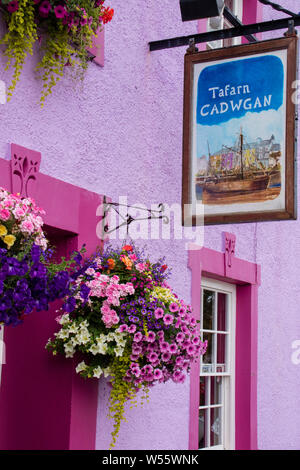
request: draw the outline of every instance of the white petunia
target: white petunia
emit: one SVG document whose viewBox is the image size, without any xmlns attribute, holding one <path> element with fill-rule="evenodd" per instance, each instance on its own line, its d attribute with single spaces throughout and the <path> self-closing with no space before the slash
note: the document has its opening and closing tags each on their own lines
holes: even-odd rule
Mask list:
<svg viewBox="0 0 300 470">
<path fill-rule="evenodd" d="M 116 356 L 122 356 L 124 349 L 125 348 L 118 347 L 114 349 L 114 352 Z"/>
<path fill-rule="evenodd" d="M 87 332 L 83 332 L 85 333 L 80 332 L 80 333 L 75 336 L 77 337 L 75 337 L 79 344 L 85 344 L 89 342 L 91 337 L 90 338 L 90 334 Z"/>
<path fill-rule="evenodd" d="M 76 370 L 76 373 L 78 373 L 85 370 L 87 367 L 87 366 L 83 360 L 82 362 L 80 362 L 77 366 L 75 370 Z"/>
<path fill-rule="evenodd" d="M 102 374 L 103 373 L 101 367 L 99 366 L 93 370 L 93 376 L 97 378 L 101 378 L 100 377 Z"/>
<path fill-rule="evenodd" d="M 57 338 L 62 339 L 66 339 L 68 338 L 70 333 L 69 333 L 68 329 L 61 329 L 56 335 Z"/>
<path fill-rule="evenodd" d="M 104 344 L 99 343 L 101 344 L 98 343 L 99 351 L 100 354 L 106 354 L 107 352 L 108 347 L 107 344 L 102 343 Z"/>
<path fill-rule="evenodd" d="M 69 314 L 63 314 L 59 320 L 58 319 L 58 323 L 62 325 L 66 324 L 70 322 Z"/>
<path fill-rule="evenodd" d="M 96 339 L 97 342 L 102 344 L 106 344 L 107 340 L 107 336 L 103 334 L 100 334 Z"/>
<path fill-rule="evenodd" d="M 89 348 L 89 352 L 90 352 L 94 355 L 98 354 L 100 353 L 99 349 L 99 345 L 98 344 L 94 344 Z"/>
<path fill-rule="evenodd" d="M 74 356 L 75 350 L 73 345 L 71 341 L 68 341 L 70 342 L 64 344 L 64 347 L 66 358 L 72 358 Z"/>
<path fill-rule="evenodd" d="M 111 370 L 108 366 L 107 368 L 103 369 L 104 376 L 105 378 L 111 375 Z"/>
<path fill-rule="evenodd" d="M 72 325 L 68 328 L 69 332 L 73 333 L 77 333 L 78 331 L 78 326 L 74 323 L 72 324 L 70 324 Z"/>
</svg>

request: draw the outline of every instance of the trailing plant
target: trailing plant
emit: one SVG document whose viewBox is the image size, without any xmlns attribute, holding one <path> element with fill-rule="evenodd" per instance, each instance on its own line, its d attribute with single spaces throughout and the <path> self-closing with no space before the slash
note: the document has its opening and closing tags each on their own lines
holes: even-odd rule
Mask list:
<svg viewBox="0 0 300 470">
<path fill-rule="evenodd" d="M 142 400 L 147 399 L 149 387 L 172 380 L 177 383 L 183 383 L 194 359 L 205 352 L 207 343 L 200 340 L 197 322 L 193 317 L 191 307 L 181 301 L 166 282 L 170 273 L 162 258 L 153 264 L 142 252 L 127 244 L 119 249 L 108 248 L 101 254 L 97 254 L 90 259 L 73 275 L 74 287 L 72 295 L 66 296 L 60 315 L 57 320 L 61 328 L 47 344 L 45 348 L 69 358 L 77 357 L 76 372 L 86 378 L 109 377 L 111 388 L 109 407 L 109 417 L 114 420 L 111 447 L 114 447 L 121 423 L 125 419 L 124 410 L 126 402 L 135 400 L 137 395 L 141 390 Z"/>
<path fill-rule="evenodd" d="M 87 67 L 89 59 L 88 48 L 92 47 L 92 41 L 107 22 L 111 21 L 114 11 L 110 8 L 104 6 L 104 0 L 1 0 L 8 30 L 0 42 L 6 46 L 4 54 L 7 58 L 6 70 L 14 66 L 12 82 L 8 90 L 8 100 L 10 99 L 18 81 L 27 55 L 33 53 L 33 44 L 39 42 L 43 55 L 36 68 L 42 79 L 43 85 L 40 102 L 43 107 L 45 99 L 52 91 L 53 86 L 61 79 L 66 68 L 75 70 L 78 68 L 84 71 Z"/>
</svg>

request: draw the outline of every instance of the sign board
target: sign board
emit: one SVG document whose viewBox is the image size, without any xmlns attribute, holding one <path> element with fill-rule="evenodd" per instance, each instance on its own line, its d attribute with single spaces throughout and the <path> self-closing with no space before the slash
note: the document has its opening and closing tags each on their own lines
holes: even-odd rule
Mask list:
<svg viewBox="0 0 300 470">
<path fill-rule="evenodd" d="M 183 220 L 184 225 L 196 225 L 197 205 L 204 204 L 204 224 L 216 224 L 289 219 L 296 219 L 295 186 L 295 112 L 297 92 L 295 89 L 297 65 L 297 38 L 292 36 L 274 40 L 189 54 L 185 56 L 183 150 L 183 186 L 182 190 Z"/>
</svg>

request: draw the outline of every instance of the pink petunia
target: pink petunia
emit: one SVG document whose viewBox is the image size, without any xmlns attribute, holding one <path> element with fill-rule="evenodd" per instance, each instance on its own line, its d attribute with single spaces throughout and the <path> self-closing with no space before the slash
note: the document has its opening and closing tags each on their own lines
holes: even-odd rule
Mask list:
<svg viewBox="0 0 300 470">
<path fill-rule="evenodd" d="M 170 360 L 171 356 L 172 355 L 168 352 L 163 352 L 162 357 L 161 355 L 162 361 L 167 362 Z"/>
<path fill-rule="evenodd" d="M 138 332 L 134 334 L 134 341 L 136 342 L 140 342 L 142 340 L 143 336 L 141 332 Z"/>
<path fill-rule="evenodd" d="M 192 356 L 196 353 L 196 349 L 194 345 L 193 344 L 189 344 L 186 349 L 187 353 L 191 356 Z"/>
<path fill-rule="evenodd" d="M 56 18 L 60 19 L 64 18 L 67 14 L 67 12 L 64 7 L 63 5 L 57 5 L 54 9 L 54 11 Z"/>
<path fill-rule="evenodd" d="M 172 324 L 174 320 L 174 316 L 170 314 L 166 314 L 163 319 L 165 325 L 170 325 Z"/>
<path fill-rule="evenodd" d="M 178 348 L 176 344 L 174 343 L 172 343 L 169 347 L 169 349 L 170 353 L 175 354 L 178 350 Z"/>
<path fill-rule="evenodd" d="M 51 10 L 51 5 L 49 1 L 47 0 L 43 0 L 39 7 L 39 12 L 42 17 L 47 17 Z"/>
<path fill-rule="evenodd" d="M 13 0 L 8 4 L 7 9 L 10 13 L 12 13 L 18 10 L 19 9 L 19 5 L 17 0 Z"/>
<path fill-rule="evenodd" d="M 174 302 L 170 304 L 169 309 L 171 312 L 177 312 L 179 309 L 179 307 L 177 303 Z"/>
<path fill-rule="evenodd" d="M 136 264 L 136 269 L 140 272 L 142 272 L 146 270 L 147 266 L 145 263 L 140 263 Z"/>
<path fill-rule="evenodd" d="M 176 337 L 176 341 L 179 343 L 182 343 L 184 341 L 185 337 L 185 335 L 181 332 L 179 332 Z"/>
<path fill-rule="evenodd" d="M 151 352 L 148 356 L 149 361 L 152 363 L 157 361 L 158 360 L 158 356 L 155 352 Z"/>
<path fill-rule="evenodd" d="M 164 310 L 162 308 L 158 308 L 154 311 L 154 315 L 156 319 L 158 319 L 162 318 L 164 314 Z"/>
<path fill-rule="evenodd" d="M 132 334 L 135 333 L 136 329 L 136 325 L 132 324 L 131 324 L 128 329 L 128 332 Z"/>
<path fill-rule="evenodd" d="M 168 352 L 169 350 L 169 343 L 164 341 L 160 343 L 160 348 L 162 352 Z"/>
<path fill-rule="evenodd" d="M 0 209 L 0 219 L 4 221 L 8 220 L 10 217 L 10 212 L 6 209 Z"/>
<path fill-rule="evenodd" d="M 126 331 L 124 332 L 128 331 L 128 326 L 126 324 L 122 324 L 121 326 L 120 324 L 119 331 L 119 332 L 123 332 Z"/>
<path fill-rule="evenodd" d="M 155 379 L 158 380 L 162 378 L 163 376 L 163 374 L 161 370 L 157 368 L 155 368 L 153 374 Z"/>
<path fill-rule="evenodd" d="M 146 339 L 147 342 L 153 343 L 155 341 L 156 337 L 155 333 L 153 331 L 149 331 L 145 339 Z"/>
</svg>

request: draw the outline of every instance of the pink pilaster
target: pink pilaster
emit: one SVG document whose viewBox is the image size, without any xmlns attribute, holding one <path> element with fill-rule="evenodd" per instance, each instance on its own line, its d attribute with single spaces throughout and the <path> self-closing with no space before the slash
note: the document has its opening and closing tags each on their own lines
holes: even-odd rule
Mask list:
<svg viewBox="0 0 300 470">
<path fill-rule="evenodd" d="M 252 24 L 260 22 L 262 22 L 263 16 L 263 5 L 259 2 L 256 0 L 245 0 L 243 3 L 243 17 L 242 22 L 245 24 Z M 260 32 L 258 35 L 257 33 L 257 37 L 260 41 L 262 38 L 262 36 Z M 242 38 L 242 43 L 248 43 L 247 39 L 246 38 Z"/>
</svg>

